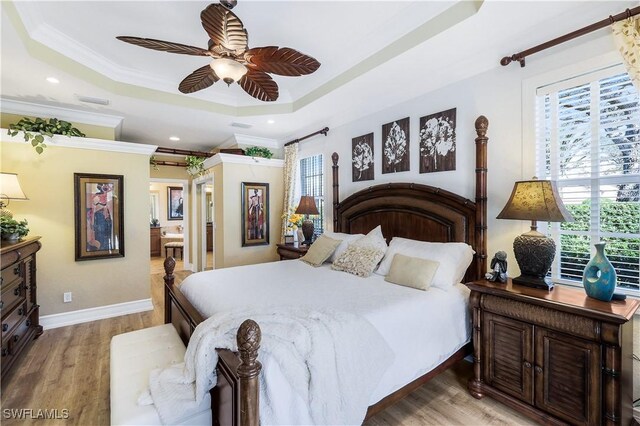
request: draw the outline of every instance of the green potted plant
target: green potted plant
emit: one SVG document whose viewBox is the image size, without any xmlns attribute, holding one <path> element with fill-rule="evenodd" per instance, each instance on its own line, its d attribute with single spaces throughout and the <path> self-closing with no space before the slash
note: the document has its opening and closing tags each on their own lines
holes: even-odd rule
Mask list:
<svg viewBox="0 0 640 426">
<path fill-rule="evenodd" d="M 29 230 L 27 220 L 18 221 L 10 217 L 6 216 L 0 216 L 0 236 L 2 240 L 11 241 L 17 241 L 28 234 Z"/>
<path fill-rule="evenodd" d="M 35 118 L 34 120 L 25 117 L 16 123 L 9 125 L 8 134 L 11 136 L 15 136 L 22 131 L 26 142 L 30 142 L 38 154 L 41 154 L 47 146 L 44 142 L 44 136 L 63 135 L 70 137 L 85 137 L 86 135 L 66 121 L 53 118 L 49 119 Z"/>
<path fill-rule="evenodd" d="M 204 164 L 205 158 L 201 157 L 193 156 L 185 156 L 186 165 L 186 169 L 188 174 L 194 177 L 198 176 L 204 172 Z"/>
<path fill-rule="evenodd" d="M 273 154 L 268 148 L 262 147 L 252 146 L 254 147 L 250 147 L 245 150 L 245 154 L 248 156 L 255 157 L 260 157 L 268 159 L 272 158 Z"/>
</svg>

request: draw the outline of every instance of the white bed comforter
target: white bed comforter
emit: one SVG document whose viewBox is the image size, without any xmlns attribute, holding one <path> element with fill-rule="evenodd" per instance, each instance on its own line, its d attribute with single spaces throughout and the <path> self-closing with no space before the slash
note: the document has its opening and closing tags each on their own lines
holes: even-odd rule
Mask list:
<svg viewBox="0 0 640 426">
<path fill-rule="evenodd" d="M 208 318 L 217 313 L 235 311 L 242 308 L 258 311 L 266 306 L 272 306 L 274 311 L 285 306 L 322 311 L 336 311 L 349 312 L 364 318 L 377 330 L 393 352 L 393 361 L 383 374 L 377 386 L 367 397 L 367 405 L 371 405 L 433 369 L 469 341 L 471 328 L 468 310 L 468 290 L 462 283 L 446 291 L 437 288 L 421 291 L 388 283 L 382 276 L 374 275 L 369 278 L 362 278 L 342 272 L 332 270 L 328 264 L 315 269 L 301 261 L 285 261 L 222 269 L 190 275 L 181 285 L 181 290 L 199 312 Z M 304 399 L 288 384 L 287 373 L 277 363 L 265 358 L 261 350 L 259 359 L 263 364 L 262 386 L 266 387 L 264 394 L 279 397 L 261 401 L 261 416 L 268 412 L 277 413 L 268 424 L 312 424 L 314 420 Z M 366 359 L 370 352 L 364 346 L 357 354 L 362 359 Z"/>
<path fill-rule="evenodd" d="M 197 412 L 204 396 L 216 384 L 215 369 L 218 358 L 216 348 L 236 349 L 236 332 L 241 323 L 249 316 L 260 324 L 262 335 L 260 357 L 266 364 L 277 363 L 288 385 L 304 403 L 314 424 L 360 424 L 365 416 L 370 395 L 393 359 L 392 351 L 374 327 L 362 317 L 345 312 L 312 310 L 307 308 L 281 307 L 277 309 L 239 310 L 215 314 L 198 326 L 190 340 L 185 357 L 185 363 L 152 372 L 150 379 L 150 393 L 163 424 L 172 424 Z M 261 424 L 276 424 L 282 422 L 269 402 L 278 398 L 277 389 L 261 386 Z M 365 351 L 370 355 L 362 360 L 360 351 Z"/>
</svg>

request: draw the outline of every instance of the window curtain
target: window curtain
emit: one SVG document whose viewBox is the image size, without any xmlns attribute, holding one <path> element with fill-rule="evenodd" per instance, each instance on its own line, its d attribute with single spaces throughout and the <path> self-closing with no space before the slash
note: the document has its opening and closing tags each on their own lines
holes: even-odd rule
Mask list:
<svg viewBox="0 0 640 426">
<path fill-rule="evenodd" d="M 630 17 L 630 18 L 619 21 L 612 24 L 613 35 L 617 47 L 622 57 L 628 73 L 635 87 L 640 91 L 640 18 L 636 17 Z"/>
<path fill-rule="evenodd" d="M 286 233 L 288 222 L 288 217 L 289 209 L 294 200 L 294 193 L 298 163 L 297 165 L 298 142 L 284 147 L 284 191 L 283 214 L 281 236 L 281 243 L 284 243 L 284 237 Z"/>
</svg>

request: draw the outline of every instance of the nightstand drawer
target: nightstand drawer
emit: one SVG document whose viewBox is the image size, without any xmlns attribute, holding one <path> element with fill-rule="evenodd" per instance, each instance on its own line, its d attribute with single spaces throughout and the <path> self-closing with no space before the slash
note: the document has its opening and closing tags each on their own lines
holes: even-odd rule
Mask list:
<svg viewBox="0 0 640 426">
<path fill-rule="evenodd" d="M 280 260 L 289 260 L 298 259 L 306 254 L 308 250 L 307 246 L 298 245 L 290 244 L 277 244 L 277 251 L 280 257 Z"/>
<path fill-rule="evenodd" d="M 3 340 L 9 335 L 17 324 L 26 316 L 27 312 L 27 305 L 25 302 L 23 297 L 23 303 L 15 307 L 9 314 L 2 318 L 2 336 Z"/>
</svg>

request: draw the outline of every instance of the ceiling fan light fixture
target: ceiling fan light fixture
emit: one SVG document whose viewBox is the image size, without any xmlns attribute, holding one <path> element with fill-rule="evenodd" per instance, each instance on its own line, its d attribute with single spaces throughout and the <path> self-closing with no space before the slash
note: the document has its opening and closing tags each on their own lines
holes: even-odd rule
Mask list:
<svg viewBox="0 0 640 426">
<path fill-rule="evenodd" d="M 240 63 L 232 59 L 226 58 L 220 58 L 218 59 L 214 59 L 210 64 L 210 66 L 214 71 L 217 76 L 229 85 L 240 80 L 248 71 L 247 67 Z"/>
</svg>

